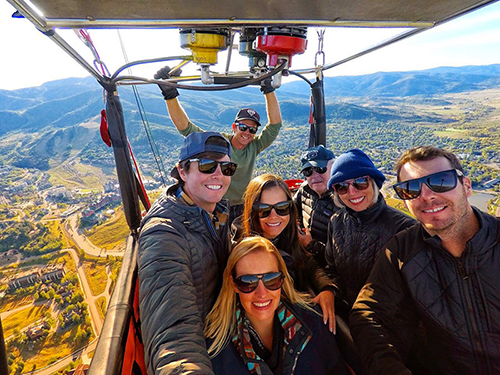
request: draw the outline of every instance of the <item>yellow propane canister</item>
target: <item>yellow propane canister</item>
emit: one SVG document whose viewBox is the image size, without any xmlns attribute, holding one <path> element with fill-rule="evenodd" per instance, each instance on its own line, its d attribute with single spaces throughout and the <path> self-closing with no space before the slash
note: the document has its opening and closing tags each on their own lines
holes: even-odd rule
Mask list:
<svg viewBox="0 0 500 375">
<path fill-rule="evenodd" d="M 181 29 L 180 31 L 181 47 L 192 51 L 193 59 L 194 62 L 200 64 L 210 64 L 212 65 L 217 63 L 217 54 L 218 52 L 226 49 L 228 44 L 228 30 L 205 30 Z"/>
</svg>

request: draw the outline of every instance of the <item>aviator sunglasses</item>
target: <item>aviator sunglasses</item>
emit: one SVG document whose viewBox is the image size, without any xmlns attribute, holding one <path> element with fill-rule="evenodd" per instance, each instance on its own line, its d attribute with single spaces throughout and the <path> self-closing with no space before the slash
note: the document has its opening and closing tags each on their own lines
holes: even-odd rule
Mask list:
<svg viewBox="0 0 500 375">
<path fill-rule="evenodd" d="M 259 275 L 243 275 L 235 279 L 234 283 L 239 291 L 243 293 L 250 293 L 254 291 L 257 287 L 260 279 L 261 280 L 266 289 L 273 291 L 278 290 L 282 285 L 284 281 L 284 274 L 281 272 L 275 272 L 271 273 L 267 273 Z"/>
<path fill-rule="evenodd" d="M 438 193 L 442 193 L 450 191 L 456 188 L 457 184 L 457 177 L 463 177 L 464 175 L 460 170 L 454 169 L 439 172 L 419 178 L 400 182 L 393 185 L 393 187 L 398 196 L 403 200 L 408 200 L 417 198 L 421 193 L 422 185 L 424 182 L 431 191 Z"/>
<path fill-rule="evenodd" d="M 293 203 L 290 199 L 287 201 L 279 202 L 273 205 L 265 204 L 261 203 L 257 203 L 254 208 L 258 211 L 258 218 L 264 218 L 269 217 L 273 208 L 279 216 L 285 216 L 290 213 L 290 209 Z"/>
<path fill-rule="evenodd" d="M 335 191 L 340 195 L 343 195 L 347 193 L 350 185 L 354 187 L 359 191 L 367 189 L 369 186 L 369 178 L 365 176 L 366 177 L 361 177 L 351 180 L 347 180 L 339 183 L 335 183 L 333 186 Z"/>
<path fill-rule="evenodd" d="M 312 175 L 313 171 L 315 171 L 319 174 L 323 174 L 327 171 L 327 167 L 307 167 L 309 168 L 305 168 L 302 172 L 305 177 L 309 177 Z"/>
<path fill-rule="evenodd" d="M 198 162 L 198 168 L 199 172 L 206 174 L 213 174 L 216 170 L 218 165 L 220 165 L 222 174 L 225 176 L 233 176 L 237 168 L 237 164 L 233 162 L 223 161 L 218 161 L 210 159 L 189 159 L 189 162 Z"/>
<path fill-rule="evenodd" d="M 251 133 L 249 134 L 256 134 L 258 130 L 257 127 L 252 127 L 242 123 L 236 122 L 235 124 L 238 126 L 239 130 L 243 132 L 247 130 Z"/>
</svg>

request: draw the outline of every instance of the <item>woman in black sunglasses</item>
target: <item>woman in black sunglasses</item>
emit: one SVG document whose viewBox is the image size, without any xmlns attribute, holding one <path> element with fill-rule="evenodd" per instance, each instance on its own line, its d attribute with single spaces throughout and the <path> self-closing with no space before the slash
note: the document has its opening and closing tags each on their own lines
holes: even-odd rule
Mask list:
<svg viewBox="0 0 500 375">
<path fill-rule="evenodd" d="M 376 168 L 368 156 L 360 150 L 353 149 L 339 156 L 332 166 L 331 177 L 328 183 L 328 188 L 334 192 L 334 201 L 341 209 L 331 218 L 325 255 L 335 284 L 340 292 L 335 298 L 346 301 L 348 305 L 336 303 L 336 307 L 341 307 L 336 312 L 345 318 L 364 285 L 377 256 L 385 244 L 394 234 L 416 223 L 412 218 L 398 210 L 388 206 L 379 190 L 385 180 L 385 176 Z"/>
<path fill-rule="evenodd" d="M 282 178 L 273 174 L 264 174 L 253 179 L 249 184 L 244 195 L 244 213 L 238 222 L 242 223 L 239 238 L 246 237 L 257 234 L 272 241 L 283 257 L 297 289 L 304 292 L 311 291 L 317 295 L 313 302 L 319 304 L 323 313 L 325 324 L 329 324 L 330 331 L 335 332 L 334 301 L 334 287 L 331 281 L 313 258 L 300 244 L 298 238 L 298 215 L 296 207 L 293 203 L 291 193 L 287 185 Z"/>
<path fill-rule="evenodd" d="M 288 375 L 325 374 L 348 374 L 342 359 L 335 338 L 322 323 L 321 316 L 312 309 L 308 296 L 295 290 L 285 264 L 276 247 L 268 240 L 259 236 L 244 238 L 231 252 L 224 273 L 221 291 L 213 308 L 206 318 L 205 335 L 208 340 L 208 352 L 211 357 L 215 375 L 254 374 L 284 374 Z"/>
</svg>

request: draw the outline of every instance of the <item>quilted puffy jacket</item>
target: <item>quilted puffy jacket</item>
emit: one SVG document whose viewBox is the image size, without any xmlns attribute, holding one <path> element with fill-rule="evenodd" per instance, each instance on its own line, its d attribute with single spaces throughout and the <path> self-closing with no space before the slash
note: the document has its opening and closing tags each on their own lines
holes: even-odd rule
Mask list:
<svg viewBox="0 0 500 375">
<path fill-rule="evenodd" d="M 300 187 L 294 197 L 294 201 L 297 206 L 299 217 L 299 222 L 305 226 L 307 225 L 310 229 L 313 238 L 326 244 L 327 240 L 328 226 L 331 216 L 340 209 L 334 204 L 333 199 L 332 192 L 329 191 L 322 196 L 321 197 L 312 189 L 306 183 Z"/>
<path fill-rule="evenodd" d="M 387 205 L 381 193 L 377 203 L 364 211 L 357 212 L 345 207 L 332 217 L 329 228 L 329 239 L 324 253 L 328 264 L 328 272 L 341 293 L 339 297 L 346 300 L 351 307 L 359 292 L 364 285 L 379 253 L 388 240 L 398 232 L 415 224 L 417 222 L 407 215 Z"/>
<path fill-rule="evenodd" d="M 384 255 L 377 260 L 366 286 L 362 290 L 352 310 L 350 321 L 351 332 L 365 364 L 372 374 L 410 374 L 401 357 L 388 338 L 387 331 L 415 329 L 419 323 L 423 324 L 426 341 L 422 348 L 423 367 L 432 374 L 500 374 L 500 221 L 474 208 L 481 229 L 468 241 L 461 257 L 456 258 L 443 248 L 438 236 L 432 237 L 419 225 L 397 234 L 387 245 Z M 406 336 L 406 342 L 410 342 L 412 337 Z"/>
<path fill-rule="evenodd" d="M 304 182 L 293 198 L 298 210 L 299 222 L 301 225 L 310 229 L 313 240 L 306 249 L 311 252 L 319 265 L 323 267 L 326 266 L 324 251 L 328 236 L 328 225 L 333 214 L 340 209 L 334 204 L 332 192 L 329 191 L 321 197 Z"/>
<path fill-rule="evenodd" d="M 209 214 L 198 206 L 191 206 L 181 203 L 177 197 L 178 185 L 174 185 L 161 195 L 143 220 L 140 233 L 138 262 L 139 268 L 139 297 L 142 333 L 145 351 L 146 366 L 149 374 L 213 374 L 203 335 L 203 326 L 205 318 L 212 307 L 220 288 L 221 277 L 227 258 L 227 242 L 223 241 L 226 231 L 225 225 L 221 225 L 218 233 Z M 227 210 L 223 205 L 219 204 L 216 210 Z"/>
</svg>

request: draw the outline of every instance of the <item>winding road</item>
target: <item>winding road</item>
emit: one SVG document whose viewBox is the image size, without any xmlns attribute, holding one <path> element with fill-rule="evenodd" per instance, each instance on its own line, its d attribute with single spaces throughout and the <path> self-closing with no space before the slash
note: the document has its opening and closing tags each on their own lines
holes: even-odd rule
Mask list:
<svg viewBox="0 0 500 375">
<path fill-rule="evenodd" d="M 69 253 L 75 265 L 83 294 L 85 302 L 88 304 L 92 328 L 96 335 L 96 339 L 83 349 L 80 349 L 57 362 L 42 369 L 29 372 L 26 374 L 46 375 L 50 375 L 64 368 L 77 358 L 81 357 L 83 363 L 90 363 L 90 358 L 87 356 L 96 349 L 98 338 L 102 329 L 103 322 L 95 302 L 100 297 L 105 297 L 107 306 L 109 304 L 110 298 L 111 271 L 109 267 L 106 269 L 107 279 L 105 291 L 98 296 L 94 296 L 91 290 L 90 286 L 77 250 L 71 248 L 61 250 Z M 89 255 L 99 257 L 105 257 L 108 255 L 119 256 L 123 256 L 124 251 L 107 251 L 96 246 L 85 236 L 78 232 L 78 215 L 75 213 L 68 218 L 62 227 L 67 237 L 72 239 L 75 245 Z M 31 306 L 27 305 L 1 314 L 2 319 L 15 312 Z"/>
<path fill-rule="evenodd" d="M 68 237 L 70 237 L 76 245 L 78 247 L 83 250 L 86 254 L 98 257 L 105 257 L 109 255 L 123 257 L 124 251 L 119 251 L 109 250 L 103 249 L 95 245 L 85 236 L 79 233 L 78 228 L 78 215 L 76 213 L 68 217 L 63 227 Z"/>
</svg>

